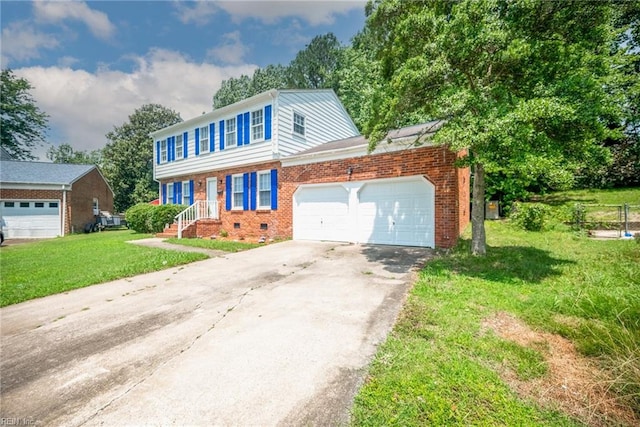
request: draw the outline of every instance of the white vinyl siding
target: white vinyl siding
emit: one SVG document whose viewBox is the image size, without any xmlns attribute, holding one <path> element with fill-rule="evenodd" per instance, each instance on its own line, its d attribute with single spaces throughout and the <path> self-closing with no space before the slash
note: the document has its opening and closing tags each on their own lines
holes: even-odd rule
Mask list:
<svg viewBox="0 0 640 427">
<path fill-rule="evenodd" d="M 252 103 L 239 103 L 237 107 L 229 106 L 186 121 L 153 135 L 154 140 L 161 140 L 189 131 L 189 140 L 183 142 L 188 148 L 187 158 L 182 161 L 172 162 L 162 161 L 158 164 L 154 164 L 154 179 L 171 182 L 177 178 L 210 171 L 227 169 L 276 160 L 323 143 L 358 135 L 357 129 L 332 91 L 328 90 L 299 91 L 291 90 L 282 90 L 275 92 L 267 92 Z M 195 129 L 199 130 L 199 143 L 205 136 L 200 133 L 203 127 L 208 127 L 211 122 L 216 124 L 215 133 L 211 134 L 209 129 L 205 130 L 209 143 L 212 137 L 217 148 L 210 153 L 210 144 L 198 152 L 207 154 L 196 156 Z M 251 115 L 248 125 L 250 143 L 238 146 L 238 129 L 237 116 L 246 113 Z M 304 136 L 294 133 L 294 111 L 304 118 Z M 271 106 L 271 118 L 268 120 L 265 110 L 265 106 Z M 220 121 L 224 124 L 224 133 L 220 134 Z M 262 133 L 262 140 L 254 139 Z M 221 145 L 221 136 L 225 141 Z"/>
<path fill-rule="evenodd" d="M 324 143 L 359 135 L 357 128 L 335 96 L 331 91 L 316 91 L 306 92 L 282 91 L 278 98 L 277 127 L 278 151 L 284 157 Z M 304 136 L 294 131 L 294 116 L 304 117 Z"/>
</svg>

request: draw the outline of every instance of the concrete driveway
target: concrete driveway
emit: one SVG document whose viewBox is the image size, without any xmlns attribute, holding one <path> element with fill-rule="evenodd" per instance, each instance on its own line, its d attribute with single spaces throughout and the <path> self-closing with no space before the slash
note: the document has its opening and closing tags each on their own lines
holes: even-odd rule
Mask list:
<svg viewBox="0 0 640 427">
<path fill-rule="evenodd" d="M 336 243 L 287 241 L 158 272 L 85 288 L 0 309 L 2 345 L 1 364 L 1 417 L 15 424 L 82 426 L 105 425 L 336 425 L 348 422 L 351 403 L 373 354 L 392 326 L 413 278 L 412 268 L 423 264 L 431 253 L 428 249 L 348 245 Z"/>
</svg>

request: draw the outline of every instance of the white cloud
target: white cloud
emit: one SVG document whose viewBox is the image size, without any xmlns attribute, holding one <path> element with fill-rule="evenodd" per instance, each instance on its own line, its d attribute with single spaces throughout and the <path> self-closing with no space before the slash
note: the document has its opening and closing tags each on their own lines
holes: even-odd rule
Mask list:
<svg viewBox="0 0 640 427">
<path fill-rule="evenodd" d="M 193 7 L 188 6 L 187 3 L 180 0 L 174 0 L 173 4 L 176 9 L 176 13 L 181 22 L 185 24 L 193 23 L 199 26 L 205 25 L 209 23 L 210 18 L 214 16 L 220 9 L 216 3 L 217 2 L 206 0 L 199 0 L 194 3 L 188 3 L 193 5 Z"/>
<path fill-rule="evenodd" d="M 241 35 L 239 31 L 236 31 L 222 35 L 225 40 L 223 44 L 217 47 L 207 50 L 207 57 L 228 64 L 239 64 L 243 62 L 245 56 L 248 52 L 249 49 L 244 45 L 240 39 Z"/>
<path fill-rule="evenodd" d="M 194 63 L 180 53 L 155 48 L 143 57 L 130 57 L 136 64 L 134 71 L 129 73 L 102 68 L 94 73 L 62 67 L 34 67 L 15 69 L 16 75 L 28 79 L 34 87 L 31 92 L 39 108 L 50 115 L 49 121 L 53 145 L 68 143 L 77 150 L 93 150 L 104 147 L 107 141 L 105 137 L 106 133 L 126 122 L 134 110 L 147 103 L 157 103 L 179 112 L 184 120 L 211 110 L 213 95 L 223 80 L 243 74 L 251 75 L 257 67 L 253 65 L 242 65 L 221 67 L 205 63 Z"/>
<path fill-rule="evenodd" d="M 234 22 L 238 23 L 246 19 L 252 18 L 268 24 L 276 23 L 285 17 L 298 17 L 313 26 L 333 24 L 336 14 L 345 14 L 355 9 L 363 9 L 367 0 L 241 0 L 231 1 L 227 0 L 217 1 L 199 0 L 191 7 L 179 2 L 174 2 L 179 17 L 183 23 L 193 22 L 200 26 L 208 23 L 210 18 L 221 8 L 233 17 Z"/>
<path fill-rule="evenodd" d="M 2 68 L 6 68 L 11 61 L 22 61 L 39 58 L 41 49 L 52 49 L 58 47 L 60 42 L 51 35 L 37 31 L 32 24 L 26 21 L 17 21 L 9 24 L 2 30 Z"/>
<path fill-rule="evenodd" d="M 110 21 L 107 15 L 103 12 L 91 9 L 85 2 L 73 1 L 34 1 L 33 6 L 36 19 L 43 22 L 60 23 L 69 19 L 83 22 L 96 37 L 103 39 L 108 39 L 115 33 L 116 28 Z"/>
</svg>

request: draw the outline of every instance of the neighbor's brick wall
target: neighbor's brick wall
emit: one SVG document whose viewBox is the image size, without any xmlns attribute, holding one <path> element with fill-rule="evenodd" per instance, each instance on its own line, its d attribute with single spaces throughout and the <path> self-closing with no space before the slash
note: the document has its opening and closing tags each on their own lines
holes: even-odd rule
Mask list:
<svg viewBox="0 0 640 427">
<path fill-rule="evenodd" d="M 97 169 L 95 169 L 73 183 L 71 192 L 67 195 L 71 208 L 68 226 L 75 232 L 83 231 L 86 224 L 95 221 L 92 208 L 93 198 L 98 198 L 99 211 L 107 211 L 113 213 L 113 195 L 107 184 Z"/>
<path fill-rule="evenodd" d="M 16 189 L 6 189 L 0 188 L 0 199 L 5 200 L 46 200 L 59 201 L 60 210 L 63 206 L 63 192 L 60 190 L 38 190 Z M 69 204 L 67 204 L 65 234 L 68 234 L 70 229 L 69 224 L 70 213 L 71 211 Z M 68 192 L 66 197 L 69 197 L 70 192 Z"/>
<path fill-rule="evenodd" d="M 458 169 L 453 165 L 458 155 L 444 146 L 437 146 L 380 154 L 282 168 L 280 198 L 281 202 L 280 225 L 288 236 L 292 236 L 292 209 L 293 195 L 300 184 L 339 182 L 421 175 L 435 185 L 435 242 L 437 247 L 449 248 L 455 244 L 460 233 L 468 221 L 468 190 L 464 189 L 464 182 L 468 183 L 469 169 Z M 347 168 L 353 169 L 349 178 Z"/>
</svg>

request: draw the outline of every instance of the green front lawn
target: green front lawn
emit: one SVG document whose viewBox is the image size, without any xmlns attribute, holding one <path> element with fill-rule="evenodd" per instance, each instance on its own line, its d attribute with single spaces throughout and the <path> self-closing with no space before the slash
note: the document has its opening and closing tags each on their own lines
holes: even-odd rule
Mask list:
<svg viewBox="0 0 640 427">
<path fill-rule="evenodd" d="M 469 256 L 469 236 L 449 254 L 443 253 L 423 269 L 391 334 L 378 351 L 365 383 L 356 398 L 351 423 L 356 426 L 489 425 L 575 425 L 592 424 L 633 425 L 640 417 L 640 244 L 632 240 L 592 240 L 561 225 L 544 232 L 525 232 L 504 221 L 486 223 L 489 248 L 487 258 Z M 548 398 L 546 403 L 516 392 L 514 384 L 528 385 L 546 382 L 551 377 L 548 344 L 525 345 L 505 339 L 486 325 L 496 318 L 520 320 L 536 333 L 549 332 L 568 338 L 580 354 L 602 370 L 606 377 L 592 379 L 591 385 L 610 390 L 610 396 L 601 396 L 602 401 L 592 401 L 573 411 L 564 406 L 571 403 Z M 598 412 L 607 405 L 611 409 L 616 405 L 636 412 L 629 418 Z M 590 199 L 602 203 L 612 203 L 611 197 L 594 194 Z M 585 193 L 562 196 L 583 198 Z M 568 388 L 567 393 L 584 392 Z M 574 372 L 562 372 L 570 377 Z"/>
<path fill-rule="evenodd" d="M 104 282 L 168 268 L 208 258 L 203 254 L 157 249 L 126 243 L 126 241 L 150 237 L 152 235 L 138 234 L 128 230 L 121 230 L 87 234 L 79 234 L 0 248 L 0 307 L 32 299 Z"/>
</svg>

